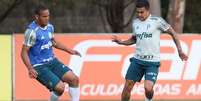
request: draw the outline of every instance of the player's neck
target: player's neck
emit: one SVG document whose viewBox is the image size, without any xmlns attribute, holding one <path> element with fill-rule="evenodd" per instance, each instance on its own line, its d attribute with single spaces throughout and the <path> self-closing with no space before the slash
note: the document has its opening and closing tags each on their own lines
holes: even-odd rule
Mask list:
<svg viewBox="0 0 201 101">
<path fill-rule="evenodd" d="M 44 25 L 37 21 L 35 21 L 38 26 L 42 28 L 44 28 L 48 25 Z"/>
<path fill-rule="evenodd" d="M 149 12 L 143 21 L 146 21 L 151 15 Z"/>
</svg>

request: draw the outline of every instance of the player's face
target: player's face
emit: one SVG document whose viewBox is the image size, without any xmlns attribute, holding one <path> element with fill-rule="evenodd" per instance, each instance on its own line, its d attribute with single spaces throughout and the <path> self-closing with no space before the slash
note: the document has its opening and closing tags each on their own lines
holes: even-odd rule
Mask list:
<svg viewBox="0 0 201 101">
<path fill-rule="evenodd" d="M 142 21 L 146 20 L 146 19 L 149 15 L 149 10 L 148 10 L 144 7 L 140 8 L 137 8 L 137 17 Z"/>
<path fill-rule="evenodd" d="M 44 10 L 40 11 L 40 14 L 36 16 L 36 19 L 38 23 L 41 27 L 43 27 L 47 25 L 49 21 L 49 10 L 47 9 L 48 10 Z"/>
</svg>

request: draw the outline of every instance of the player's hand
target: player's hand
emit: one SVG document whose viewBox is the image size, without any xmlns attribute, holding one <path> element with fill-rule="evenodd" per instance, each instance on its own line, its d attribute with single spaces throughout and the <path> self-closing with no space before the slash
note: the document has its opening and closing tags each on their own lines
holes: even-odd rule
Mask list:
<svg viewBox="0 0 201 101">
<path fill-rule="evenodd" d="M 115 35 L 113 35 L 112 38 L 112 42 L 115 42 L 119 44 L 121 43 L 121 39 Z"/>
<path fill-rule="evenodd" d="M 32 67 L 28 69 L 29 77 L 32 78 L 37 78 L 38 73 L 37 72 L 33 67 Z"/>
<path fill-rule="evenodd" d="M 179 51 L 179 57 L 180 57 L 182 61 L 187 61 L 188 57 L 186 54 L 181 51 L 180 53 Z"/>
<path fill-rule="evenodd" d="M 78 51 L 74 50 L 72 50 L 71 54 L 76 55 L 81 57 L 81 55 Z"/>
</svg>

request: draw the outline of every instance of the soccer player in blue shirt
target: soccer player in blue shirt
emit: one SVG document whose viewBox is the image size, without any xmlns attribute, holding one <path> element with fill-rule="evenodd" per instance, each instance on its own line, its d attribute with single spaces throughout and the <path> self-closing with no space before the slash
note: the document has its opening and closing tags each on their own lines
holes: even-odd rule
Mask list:
<svg viewBox="0 0 201 101">
<path fill-rule="evenodd" d="M 52 92 L 50 97 L 50 101 L 57 101 L 59 96 L 62 95 L 65 89 L 65 83 L 69 83 L 69 93 L 71 97 L 71 101 L 79 101 L 80 92 L 79 87 L 79 78 L 73 73 L 71 69 L 66 66 L 62 63 L 54 56 L 52 47 L 62 50 L 70 54 L 75 55 L 81 56 L 79 52 L 68 48 L 63 45 L 56 40 L 53 35 L 54 31 L 54 27 L 49 22 L 49 15 L 50 17 L 49 9 L 43 5 L 41 5 L 36 8 L 35 13 L 35 20 L 29 24 L 25 32 L 24 42 L 22 47 L 21 54 L 22 59 L 27 68 L 30 78 L 33 78 L 40 82 L 40 83 L 46 87 Z"/>
<path fill-rule="evenodd" d="M 153 88 L 156 81 L 159 70 L 160 64 L 160 33 L 162 32 L 166 32 L 171 35 L 176 45 L 178 51 L 179 57 L 183 60 L 187 60 L 188 57 L 187 57 L 185 53 L 183 53 L 181 46 L 175 31 L 173 29 L 168 23 L 160 17 L 155 17 L 150 14 L 149 9 L 149 2 L 146 0 L 138 0 L 136 5 L 137 11 L 137 17 L 133 22 L 132 27 L 133 31 L 133 35 L 127 40 L 123 40 L 123 41 L 116 36 L 113 37 L 112 41 L 117 43 L 121 45 L 129 45 L 136 44 L 136 52 L 133 58 L 130 59 L 131 64 L 130 65 L 127 72 L 125 79 L 126 79 L 125 85 L 122 93 L 121 100 L 122 101 L 129 101 L 131 91 L 136 82 L 140 82 L 143 76 L 145 76 L 144 86 L 145 90 L 145 101 L 152 101 L 153 96 L 154 92 Z"/>
</svg>

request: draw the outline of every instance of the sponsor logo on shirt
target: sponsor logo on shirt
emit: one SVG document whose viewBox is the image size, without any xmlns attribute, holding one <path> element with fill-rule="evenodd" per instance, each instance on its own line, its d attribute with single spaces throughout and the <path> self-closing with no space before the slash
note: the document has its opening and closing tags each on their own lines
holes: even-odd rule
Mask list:
<svg viewBox="0 0 201 101">
<path fill-rule="evenodd" d="M 143 32 L 142 34 L 136 34 L 136 37 L 140 39 L 146 38 L 144 39 L 148 38 L 152 38 L 152 34 L 150 33 Z"/>
<path fill-rule="evenodd" d="M 46 44 L 41 46 L 41 50 L 46 49 L 50 49 L 48 48 L 52 47 L 52 42 L 50 41 Z"/>
</svg>

